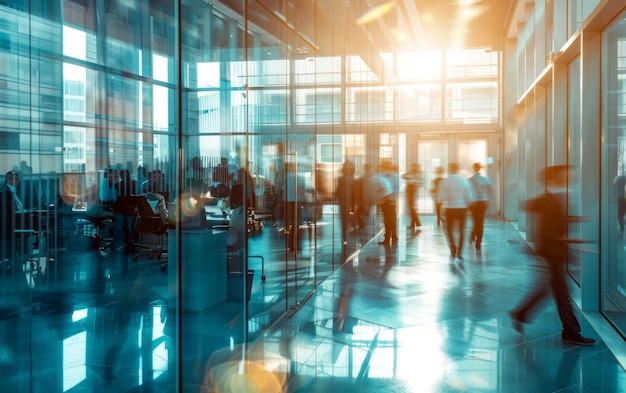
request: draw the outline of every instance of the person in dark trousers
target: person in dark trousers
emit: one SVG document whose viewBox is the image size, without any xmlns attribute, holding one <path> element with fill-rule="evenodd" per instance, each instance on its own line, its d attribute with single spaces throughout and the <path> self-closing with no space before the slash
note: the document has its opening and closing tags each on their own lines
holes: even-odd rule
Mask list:
<svg viewBox="0 0 626 393">
<path fill-rule="evenodd" d="M 480 251 L 483 235 L 485 217 L 490 196 L 492 191 L 492 180 L 487 176 L 481 175 L 480 172 L 481 168 L 483 167 L 481 163 L 477 162 L 473 164 L 474 175 L 470 179 L 470 183 L 474 191 L 475 200 L 472 203 L 470 207 L 472 217 L 473 225 L 470 237 L 470 243 L 474 244 L 476 249 Z"/>
<path fill-rule="evenodd" d="M 304 185 L 300 181 L 297 171 L 297 165 L 293 162 L 289 162 L 285 164 L 285 176 L 283 190 L 283 195 L 285 214 L 284 212 L 285 222 L 285 232 L 287 247 L 288 251 L 301 252 L 301 236 L 300 232 L 301 212 L 300 206 L 304 189 Z"/>
<path fill-rule="evenodd" d="M 444 179 L 443 174 L 445 173 L 445 169 L 442 167 L 437 167 L 435 170 L 435 177 L 432 182 L 431 194 L 432 194 L 435 207 L 437 226 L 440 226 L 443 220 L 442 211 L 442 203 L 437 200 L 438 190 L 442 180 Z"/>
<path fill-rule="evenodd" d="M 398 241 L 397 232 L 397 207 L 393 185 L 387 177 L 380 173 L 376 173 L 369 177 L 369 189 L 372 194 L 375 201 L 383 215 L 383 219 L 385 231 L 384 240 L 378 242 L 378 244 L 385 245 L 396 245 Z"/>
<path fill-rule="evenodd" d="M 342 174 L 337 180 L 336 189 L 336 199 L 339 205 L 342 230 L 342 242 L 344 246 L 347 244 L 347 234 L 351 226 L 355 226 L 352 218 L 354 214 L 354 197 L 353 188 L 355 168 L 353 162 L 347 161 L 343 163 Z"/>
<path fill-rule="evenodd" d="M 10 260 L 14 257 L 15 249 L 15 242 L 16 216 L 16 212 L 23 208 L 22 202 L 17 194 L 17 190 L 20 180 L 20 174 L 16 171 L 8 171 L 5 176 L 5 181 L 0 188 L 0 207 L 1 211 L 0 238 L 0 262 L 4 263 L 6 268 L 10 267 Z"/>
<path fill-rule="evenodd" d="M 468 180 L 458 175 L 459 163 L 449 163 L 448 168 L 449 176 L 441 182 L 438 192 L 437 201 L 441 203 L 445 203 L 445 212 L 446 230 L 450 251 L 450 258 L 463 259 L 462 253 L 465 227 L 467 216 L 467 211 L 472 201 L 475 199 Z M 457 234 L 455 237 L 455 226 L 457 230 Z M 458 235 L 458 242 L 456 239 Z"/>
<path fill-rule="evenodd" d="M 356 223 L 360 229 L 365 229 L 366 221 L 369 216 L 371 208 L 371 199 L 368 186 L 371 173 L 370 165 L 366 163 L 364 165 L 364 173 L 362 176 L 355 179 L 353 185 L 353 192 L 355 196 L 356 211 L 355 212 Z"/>
<path fill-rule="evenodd" d="M 411 219 L 410 225 L 406 228 L 411 229 L 416 229 L 422 225 L 418 213 L 416 199 L 418 195 L 419 189 L 423 184 L 422 174 L 418 163 L 412 163 L 409 168 L 409 171 L 402 175 L 402 179 L 406 181 L 406 196 L 408 208 Z"/>
<path fill-rule="evenodd" d="M 550 189 L 566 188 L 569 168 L 567 165 L 545 167 L 541 174 L 541 178 L 545 180 L 546 192 L 538 197 L 527 202 L 526 207 L 529 212 L 536 215 L 537 225 L 537 237 L 536 252 L 547 265 L 549 273 L 544 277 L 548 284 L 541 282 L 534 286 L 535 290 L 529 293 L 509 314 L 513 321 L 513 326 L 518 332 L 523 333 L 523 324 L 529 322 L 533 312 L 539 307 L 551 291 L 554 298 L 562 325 L 561 337 L 563 342 L 579 345 L 594 345 L 595 340 L 581 335 L 581 328 L 573 310 L 571 298 L 567 287 L 565 270 L 566 262 L 566 248 L 564 238 L 566 231 L 566 218 L 564 214 L 564 194 L 551 193 Z"/>
</svg>

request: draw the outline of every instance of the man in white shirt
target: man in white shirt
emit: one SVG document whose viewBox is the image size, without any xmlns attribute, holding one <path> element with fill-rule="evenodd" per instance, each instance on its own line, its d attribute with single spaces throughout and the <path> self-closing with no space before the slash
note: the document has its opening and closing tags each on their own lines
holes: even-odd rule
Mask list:
<svg viewBox="0 0 626 393">
<path fill-rule="evenodd" d="M 473 192 L 468 181 L 458 174 L 458 163 L 449 163 L 448 168 L 449 176 L 441 182 L 438 192 L 437 201 L 444 204 L 446 223 L 446 231 L 450 248 L 451 258 L 463 259 L 462 252 L 467 211 L 471 203 L 474 199 Z M 457 225 L 459 241 L 455 241 L 454 229 Z"/>
<path fill-rule="evenodd" d="M 473 225 L 470 237 L 470 243 L 474 243 L 477 250 L 481 250 L 481 245 L 483 234 L 485 216 L 488 204 L 489 197 L 492 191 L 492 182 L 489 177 L 481 175 L 480 171 L 482 167 L 481 163 L 477 162 L 473 164 L 474 175 L 469 179 L 475 194 L 475 199 L 470 208 L 472 216 Z"/>
</svg>

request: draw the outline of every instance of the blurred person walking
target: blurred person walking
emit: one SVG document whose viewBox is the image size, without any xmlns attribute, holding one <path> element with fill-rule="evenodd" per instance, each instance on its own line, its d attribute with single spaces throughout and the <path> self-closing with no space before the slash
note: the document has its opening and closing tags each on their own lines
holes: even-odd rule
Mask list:
<svg viewBox="0 0 626 393">
<path fill-rule="evenodd" d="M 287 162 L 285 165 L 285 175 L 283 189 L 283 196 L 285 212 L 284 216 L 285 224 L 285 232 L 287 247 L 288 251 L 301 252 L 301 245 L 300 224 L 302 219 L 301 208 L 302 196 L 304 192 L 304 186 L 300 181 L 297 171 L 297 165 L 293 162 Z"/>
<path fill-rule="evenodd" d="M 473 164 L 474 175 L 469 179 L 474 191 L 475 199 L 470 207 L 472 217 L 473 225 L 470 237 L 470 243 L 474 243 L 476 249 L 480 250 L 483 236 L 485 216 L 490 196 L 492 192 L 493 183 L 489 177 L 480 174 L 480 171 L 483 166 L 478 161 Z"/>
<path fill-rule="evenodd" d="M 435 170 L 435 177 L 432 182 L 431 194 L 435 205 L 435 210 L 437 224 L 438 228 L 443 220 L 442 211 L 442 203 L 437 200 L 440 185 L 442 180 L 444 179 L 443 174 L 445 173 L 445 169 L 442 167 L 437 167 Z"/>
<path fill-rule="evenodd" d="M 354 226 L 353 216 L 354 212 L 354 202 L 355 198 L 353 190 L 353 185 L 354 181 L 353 177 L 355 170 L 354 164 L 349 161 L 345 161 L 342 170 L 342 175 L 338 178 L 335 191 L 336 193 L 336 199 L 339 205 L 342 230 L 342 242 L 344 246 L 347 244 L 347 234 L 351 226 Z"/>
<path fill-rule="evenodd" d="M 355 196 L 355 201 L 356 207 L 355 216 L 357 224 L 360 230 L 365 228 L 365 221 L 370 214 L 371 206 L 370 190 L 368 188 L 371 171 L 369 164 L 365 163 L 364 166 L 364 172 L 362 176 L 355 179 L 353 185 L 353 192 Z"/>
<path fill-rule="evenodd" d="M 396 208 L 397 210 L 395 195 L 393 186 L 390 180 L 385 175 L 378 173 L 376 173 L 369 177 L 369 186 L 378 206 L 382 210 L 385 232 L 384 240 L 378 243 L 382 245 L 397 244 L 397 225 Z"/>
<path fill-rule="evenodd" d="M 423 184 L 422 172 L 418 163 L 412 163 L 409 168 L 409 171 L 402 175 L 402 179 L 406 181 L 406 196 L 408 208 L 411 219 L 410 225 L 406 228 L 411 229 L 421 227 L 421 222 L 418 214 L 416 197 L 418 196 L 419 189 Z"/>
<path fill-rule="evenodd" d="M 468 180 L 460 176 L 458 172 L 459 167 L 458 163 L 450 163 L 448 166 L 449 177 L 441 181 L 438 192 L 437 197 L 438 202 L 445 204 L 445 218 L 446 230 L 450 251 L 451 258 L 463 259 L 462 252 L 467 211 L 471 203 L 474 199 L 473 192 L 469 184 Z M 458 230 L 458 241 L 456 241 L 454 231 L 456 226 Z"/>
<path fill-rule="evenodd" d="M 523 324 L 529 322 L 532 315 L 551 291 L 554 298 L 562 325 L 561 341 L 578 345 L 594 345 L 595 340 L 581 335 L 581 327 L 573 311 L 572 302 L 567 286 L 565 273 L 566 261 L 566 249 L 564 235 L 566 231 L 566 218 L 564 214 L 564 207 L 565 195 L 563 190 L 567 185 L 569 166 L 565 165 L 549 166 L 543 170 L 540 177 L 545 180 L 546 188 L 545 193 L 527 202 L 526 207 L 529 212 L 536 215 L 537 223 L 537 237 L 536 252 L 549 267 L 548 274 L 544 275 L 534 287 L 534 291 L 528 293 L 517 306 L 509 314 L 513 321 L 513 326 L 518 332 L 523 333 Z"/>
</svg>

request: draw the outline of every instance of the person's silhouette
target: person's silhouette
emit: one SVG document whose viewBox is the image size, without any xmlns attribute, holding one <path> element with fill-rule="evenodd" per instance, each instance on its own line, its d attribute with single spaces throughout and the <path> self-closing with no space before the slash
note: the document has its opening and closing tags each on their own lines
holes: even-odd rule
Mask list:
<svg viewBox="0 0 626 393">
<path fill-rule="evenodd" d="M 562 324 L 562 341 L 578 345 L 593 345 L 596 340 L 580 335 L 581 327 L 573 311 L 571 298 L 567 286 L 565 273 L 566 257 L 566 249 L 564 239 L 566 231 L 566 223 L 563 206 L 564 198 L 560 194 L 550 192 L 567 186 L 569 166 L 565 165 L 549 166 L 543 170 L 541 176 L 545 180 L 547 189 L 545 193 L 525 203 L 528 211 L 535 214 L 538 221 L 536 253 L 545 261 L 549 268 L 548 273 L 545 279 L 549 285 L 545 285 L 541 282 L 534 286 L 535 290 L 529 293 L 514 310 L 510 311 L 509 314 L 513 321 L 513 326 L 518 332 L 523 333 L 523 323 L 528 323 L 532 314 L 541 304 L 551 290 L 553 295 Z"/>
</svg>

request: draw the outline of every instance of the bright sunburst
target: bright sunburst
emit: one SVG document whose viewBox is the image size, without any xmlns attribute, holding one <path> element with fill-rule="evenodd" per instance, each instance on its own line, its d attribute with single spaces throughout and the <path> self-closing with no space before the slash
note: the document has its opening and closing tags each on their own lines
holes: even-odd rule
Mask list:
<svg viewBox="0 0 626 393">
<path fill-rule="evenodd" d="M 357 25 L 363 25 L 368 23 L 384 15 L 388 12 L 394 7 L 395 3 L 396 2 L 392 1 L 380 5 L 366 12 L 360 16 L 357 20 Z"/>
</svg>

